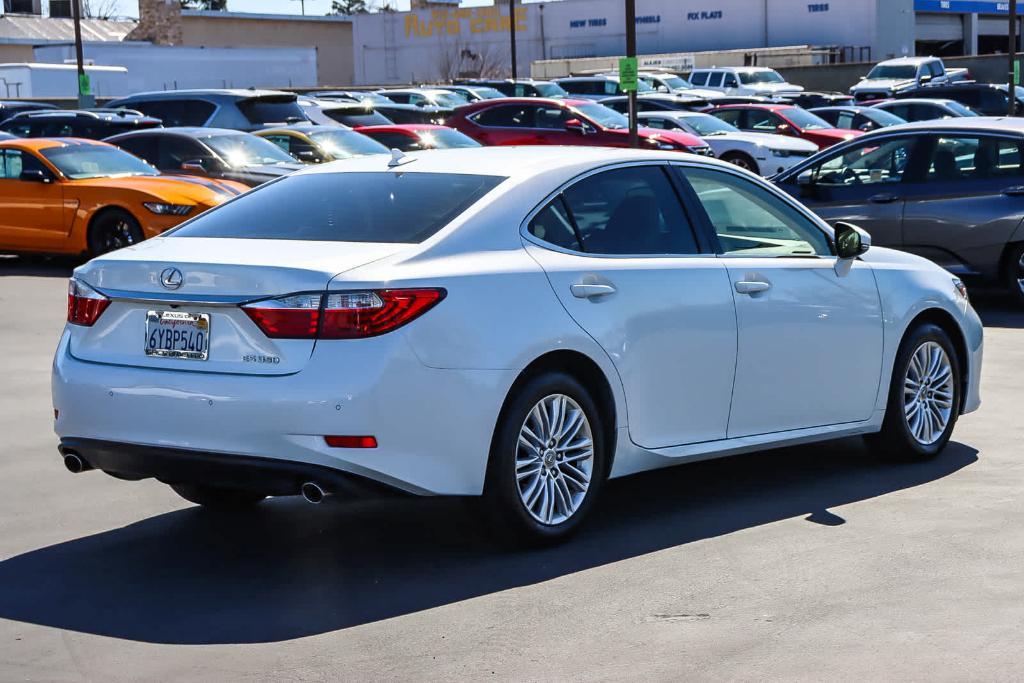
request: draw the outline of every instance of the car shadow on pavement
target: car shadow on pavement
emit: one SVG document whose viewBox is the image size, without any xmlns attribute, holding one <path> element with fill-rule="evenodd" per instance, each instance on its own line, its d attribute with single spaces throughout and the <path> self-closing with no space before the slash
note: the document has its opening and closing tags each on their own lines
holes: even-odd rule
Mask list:
<svg viewBox="0 0 1024 683">
<path fill-rule="evenodd" d="M 24 256 L 4 255 L 0 254 L 0 277 L 11 276 L 56 277 L 65 278 L 70 277 L 74 268 L 85 261 L 80 257 L 54 256 Z"/>
<path fill-rule="evenodd" d="M 828 509 L 933 482 L 977 461 L 977 450 L 954 442 L 934 461 L 888 464 L 873 458 L 859 438 L 835 442 L 763 452 L 647 473 L 611 482 L 588 528 L 565 545 L 539 550 L 512 550 L 490 543 L 471 504 L 462 499 L 405 499 L 311 506 L 295 498 L 271 500 L 247 515 L 218 516 L 195 507 L 163 514 L 127 526 L 22 554 L 0 563 L 0 618 L 137 641 L 177 644 L 274 642 L 344 629 L 547 580 L 629 558 L 794 517 L 833 526 L 845 521 Z"/>
<path fill-rule="evenodd" d="M 971 302 L 986 328 L 1024 329 L 1024 309 L 1006 293 L 995 291 L 978 289 L 978 291 L 971 290 Z"/>
</svg>

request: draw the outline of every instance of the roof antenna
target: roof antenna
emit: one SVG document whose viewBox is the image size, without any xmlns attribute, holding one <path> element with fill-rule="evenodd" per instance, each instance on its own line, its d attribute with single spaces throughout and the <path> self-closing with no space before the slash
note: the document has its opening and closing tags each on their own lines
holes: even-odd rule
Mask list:
<svg viewBox="0 0 1024 683">
<path fill-rule="evenodd" d="M 388 164 L 388 168 L 393 168 L 415 161 L 416 159 L 406 155 L 400 150 L 394 147 L 391 151 L 391 158 Z"/>
</svg>

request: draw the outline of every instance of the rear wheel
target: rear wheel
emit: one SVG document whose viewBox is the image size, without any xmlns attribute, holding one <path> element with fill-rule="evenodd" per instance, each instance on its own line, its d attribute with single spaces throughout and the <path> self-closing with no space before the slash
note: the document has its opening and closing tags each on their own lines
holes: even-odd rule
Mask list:
<svg viewBox="0 0 1024 683">
<path fill-rule="evenodd" d="M 589 393 L 574 377 L 553 371 L 531 379 L 518 389 L 503 412 L 497 428 L 490 457 L 484 500 L 493 528 L 501 538 L 516 542 L 534 544 L 550 543 L 563 539 L 576 530 L 590 512 L 607 476 L 607 457 L 600 413 Z"/>
<path fill-rule="evenodd" d="M 756 174 L 759 174 L 759 169 L 755 161 L 748 155 L 738 152 L 730 152 L 722 155 L 721 160 L 725 161 L 732 164 Z"/>
<path fill-rule="evenodd" d="M 952 342 L 946 332 L 934 324 L 923 324 L 908 333 L 900 347 L 895 363 L 886 412 L 881 432 L 869 438 L 870 442 L 881 450 L 883 455 L 903 459 L 921 459 L 935 457 L 949 441 L 958 416 L 961 403 L 961 373 L 959 360 Z"/>
<path fill-rule="evenodd" d="M 1006 271 L 1004 275 L 1006 287 L 1017 305 L 1024 306 L 1024 243 L 1011 246 L 1006 263 Z"/>
<path fill-rule="evenodd" d="M 206 507 L 218 509 L 235 509 L 251 507 L 262 501 L 266 497 L 261 494 L 235 489 L 202 485 L 184 484 L 171 484 L 171 488 L 180 496 L 190 502 Z"/>
<path fill-rule="evenodd" d="M 144 235 L 138 221 L 128 212 L 121 210 L 107 210 L 93 221 L 88 234 L 88 246 L 90 255 L 94 257 L 144 241 Z"/>
</svg>

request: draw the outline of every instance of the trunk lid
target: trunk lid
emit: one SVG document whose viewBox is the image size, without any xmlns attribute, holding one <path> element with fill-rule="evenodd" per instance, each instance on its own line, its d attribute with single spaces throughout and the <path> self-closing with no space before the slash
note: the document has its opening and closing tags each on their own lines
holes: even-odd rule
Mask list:
<svg viewBox="0 0 1024 683">
<path fill-rule="evenodd" d="M 188 371 L 267 375 L 281 375 L 299 372 L 311 358 L 313 339 L 269 339 L 239 306 L 243 302 L 297 293 L 322 291 L 337 274 L 398 253 L 410 245 L 286 240 L 169 237 L 156 238 L 94 260 L 76 269 L 75 277 L 113 300 L 93 327 L 71 326 L 70 352 L 74 357 L 91 362 Z M 208 316 L 208 359 L 194 360 L 147 354 L 145 346 L 154 327 L 153 316 L 172 311 Z"/>
</svg>

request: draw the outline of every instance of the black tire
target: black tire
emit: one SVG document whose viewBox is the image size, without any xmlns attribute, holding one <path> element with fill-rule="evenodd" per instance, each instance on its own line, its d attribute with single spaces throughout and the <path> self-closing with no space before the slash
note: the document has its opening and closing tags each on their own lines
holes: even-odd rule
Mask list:
<svg viewBox="0 0 1024 683">
<path fill-rule="evenodd" d="M 128 212 L 118 209 L 108 209 L 101 214 L 91 223 L 88 234 L 88 242 L 89 256 L 94 257 L 144 241 L 144 235 L 138 221 Z"/>
<path fill-rule="evenodd" d="M 961 361 L 949 336 L 944 330 L 934 324 L 927 323 L 916 326 L 906 334 L 896 356 L 883 426 L 880 432 L 867 437 L 868 443 L 884 457 L 901 460 L 920 460 L 932 458 L 939 454 L 949 441 L 959 415 L 962 402 L 962 386 Z M 951 385 L 950 411 L 947 423 L 938 437 L 926 443 L 918 439 L 913 432 L 906 410 L 906 381 L 914 355 L 928 343 L 938 344 L 949 361 Z M 926 414 L 929 409 L 922 409 Z"/>
<path fill-rule="evenodd" d="M 720 158 L 721 160 L 739 167 L 759 175 L 760 171 L 756 161 L 748 155 L 740 152 L 730 152 L 723 154 Z"/>
<path fill-rule="evenodd" d="M 262 501 L 266 496 L 261 494 L 243 490 L 192 484 L 171 484 L 170 487 L 180 496 L 188 501 L 208 508 L 226 510 L 247 508 L 255 505 Z"/>
<path fill-rule="evenodd" d="M 508 399 L 497 424 L 490 454 L 483 501 L 487 518 L 495 535 L 502 541 L 516 545 L 546 545 L 561 541 L 576 531 L 588 516 L 600 494 L 607 477 L 609 461 L 603 423 L 596 403 L 584 386 L 572 376 L 559 372 L 547 372 L 530 379 L 515 389 Z M 528 510 L 517 476 L 517 458 L 530 456 L 530 452 L 520 445 L 520 433 L 535 407 L 543 400 L 565 395 L 570 421 L 578 409 L 585 419 L 577 432 L 570 431 L 562 445 L 548 446 L 533 464 L 538 467 L 537 486 L 550 487 L 536 495 L 552 495 L 552 511 L 567 518 L 553 523 L 545 523 Z M 591 460 L 580 459 L 587 451 L 566 447 L 579 443 L 589 427 L 593 454 Z M 576 482 L 582 479 L 580 473 L 589 474 L 589 481 L 584 491 Z M 569 515 L 564 492 L 569 492 L 573 508 Z M 524 487 L 528 487 L 531 481 L 524 478 Z M 590 472 L 584 472 L 589 463 Z"/>
<path fill-rule="evenodd" d="M 1024 243 L 1011 245 L 1007 255 L 1004 276 L 1004 283 L 1011 297 L 1016 305 L 1024 307 Z"/>
</svg>

